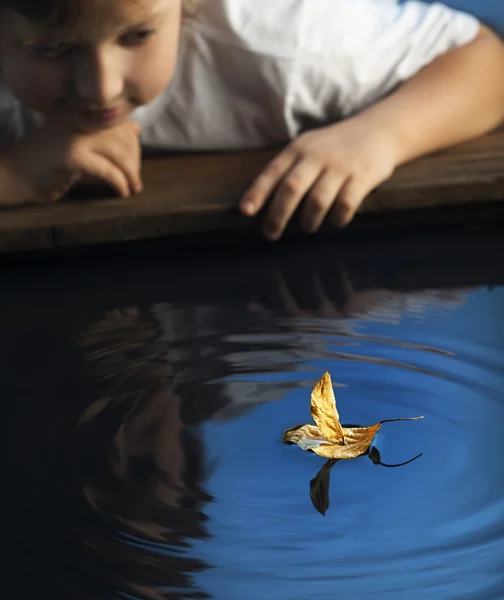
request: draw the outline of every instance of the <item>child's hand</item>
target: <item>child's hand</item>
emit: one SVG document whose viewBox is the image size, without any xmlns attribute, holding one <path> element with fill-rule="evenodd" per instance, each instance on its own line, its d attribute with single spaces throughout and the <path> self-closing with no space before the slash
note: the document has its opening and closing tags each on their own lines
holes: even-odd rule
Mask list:
<svg viewBox="0 0 504 600">
<path fill-rule="evenodd" d="M 99 181 L 109 185 L 123 198 L 141 190 L 142 186 L 140 173 L 141 155 L 139 140 L 140 126 L 132 121 L 127 121 L 114 127 L 91 133 L 71 130 L 61 125 L 46 125 L 29 137 L 11 147 L 8 152 L 10 164 L 14 172 L 16 183 L 13 204 L 21 204 L 27 202 L 52 202 L 61 198 L 78 180 Z"/>
<path fill-rule="evenodd" d="M 273 194 L 263 225 L 264 235 L 271 240 L 277 240 L 281 235 L 302 200 L 301 223 L 304 230 L 311 233 L 318 229 L 328 213 L 332 224 L 341 227 L 349 223 L 365 198 L 373 189 L 391 176 L 397 164 L 394 139 L 387 132 L 362 121 L 357 117 L 336 124 L 303 134 L 272 160 L 255 180 L 240 202 L 241 211 L 248 216 L 254 216 L 265 204 L 269 197 Z"/>
</svg>

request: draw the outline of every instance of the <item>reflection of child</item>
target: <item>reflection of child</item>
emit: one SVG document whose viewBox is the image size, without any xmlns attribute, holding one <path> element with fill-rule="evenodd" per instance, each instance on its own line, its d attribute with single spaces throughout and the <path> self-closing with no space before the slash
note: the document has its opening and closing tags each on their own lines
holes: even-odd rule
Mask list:
<svg viewBox="0 0 504 600">
<path fill-rule="evenodd" d="M 7 326 L 2 327 L 2 349 L 7 348 L 3 364 L 9 364 L 8 377 L 2 377 L 1 397 L 13 397 L 19 391 L 19 402 L 11 403 L 5 423 L 9 423 L 6 446 L 9 459 L 2 468 L 4 497 L 10 516 L 3 533 L 12 552 L 7 576 L 2 578 L 3 589 L 16 591 L 7 597 L 29 599 L 41 597 L 82 599 L 124 596 L 157 600 L 165 597 L 168 589 L 197 591 L 192 574 L 209 566 L 189 551 L 193 541 L 208 537 L 204 507 L 211 498 L 206 491 L 207 457 L 196 427 L 190 430 L 183 414 L 183 403 L 173 388 L 173 369 L 165 359 L 167 345 L 158 339 L 159 327 L 146 309 L 127 308 L 81 315 L 76 324 L 74 311 L 59 311 L 57 320 L 37 318 L 30 322 L 13 312 Z M 205 402 L 193 403 L 192 422 L 197 425 L 223 404 L 205 395 Z M 32 372 L 38 385 L 24 385 L 20 372 Z M 41 545 L 36 541 L 43 536 L 51 542 Z M 50 346 L 50 360 L 44 359 Z"/>
<path fill-rule="evenodd" d="M 401 5 L 381 0 L 199 0 L 198 4 L 181 0 L 0 0 L 1 43 L 0 136 L 5 147 L 0 157 L 0 205 L 59 199 L 81 176 L 106 181 L 124 197 L 141 190 L 140 145 L 153 149 L 239 149 L 291 142 L 257 178 L 241 201 L 241 211 L 253 216 L 273 194 L 263 227 L 268 238 L 277 239 L 304 197 L 301 221 L 307 231 L 315 231 L 327 214 L 335 225 L 347 224 L 366 195 L 406 160 L 478 135 L 496 127 L 504 118 L 504 46 L 497 36 L 471 16 L 441 6 L 411 0 Z"/>
</svg>

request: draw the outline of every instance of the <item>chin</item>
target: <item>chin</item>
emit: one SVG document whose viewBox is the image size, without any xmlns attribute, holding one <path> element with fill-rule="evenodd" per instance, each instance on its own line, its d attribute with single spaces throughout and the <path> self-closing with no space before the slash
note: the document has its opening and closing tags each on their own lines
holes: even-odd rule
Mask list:
<svg viewBox="0 0 504 600">
<path fill-rule="evenodd" d="M 70 122 L 70 126 L 74 129 L 82 131 L 86 133 L 95 133 L 100 131 L 104 131 L 110 129 L 123 123 L 128 120 L 128 116 L 101 123 L 91 123 L 85 120 L 81 119 L 75 119 Z"/>
<path fill-rule="evenodd" d="M 116 118 L 97 122 L 97 121 L 86 119 L 74 114 L 68 115 L 63 120 L 70 128 L 87 133 L 94 133 L 107 130 L 117 126 L 125 122 L 130 118 L 131 112 L 128 112 Z"/>
</svg>

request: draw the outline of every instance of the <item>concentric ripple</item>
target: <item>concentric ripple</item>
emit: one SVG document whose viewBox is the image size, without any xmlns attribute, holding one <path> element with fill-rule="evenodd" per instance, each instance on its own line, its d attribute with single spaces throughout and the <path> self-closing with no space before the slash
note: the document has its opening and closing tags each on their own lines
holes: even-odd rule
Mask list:
<svg viewBox="0 0 504 600">
<path fill-rule="evenodd" d="M 496 600 L 504 598 L 504 397 L 504 288 L 401 293 L 375 289 L 343 313 L 330 305 L 313 310 L 294 307 L 268 308 L 256 300 L 238 298 L 222 304 L 158 304 L 120 308 L 57 323 L 11 324 L 17 338 L 32 340 L 11 356 L 11 373 L 19 373 L 16 360 L 31 372 L 29 378 L 10 377 L 3 388 L 15 401 L 9 410 L 8 459 L 4 473 L 5 497 L 4 543 L 10 554 L 5 590 L 8 598 L 134 599 L 213 598 L 217 600 L 301 599 L 461 599 Z M 367 457 L 337 463 L 331 471 L 330 506 L 324 518 L 312 507 L 308 487 L 324 460 L 281 443 L 283 429 L 309 421 L 310 388 L 327 368 L 332 374 L 341 422 L 367 425 L 386 419 L 424 415 L 424 420 L 384 424 L 375 441 L 384 463 L 400 463 L 422 452 L 421 459 L 395 470 L 373 464 Z"/>
</svg>

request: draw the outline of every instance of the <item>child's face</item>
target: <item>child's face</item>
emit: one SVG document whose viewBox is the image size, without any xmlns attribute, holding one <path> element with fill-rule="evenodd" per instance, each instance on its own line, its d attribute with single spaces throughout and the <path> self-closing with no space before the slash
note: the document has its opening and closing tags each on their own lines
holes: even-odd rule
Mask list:
<svg viewBox="0 0 504 600">
<path fill-rule="evenodd" d="M 71 31 L 56 31 L 24 17 L 9 9 L 1 9 L 0 56 L 0 68 L 4 82 L 25 106 L 43 113 L 46 117 L 62 119 L 71 125 L 86 130 L 94 130 L 109 127 L 127 119 L 132 110 L 153 100 L 171 81 L 176 64 L 181 18 L 181 0 L 114 0 L 118 8 L 105 18 L 100 10 L 101 1 L 87 0 L 83 22 Z"/>
</svg>

